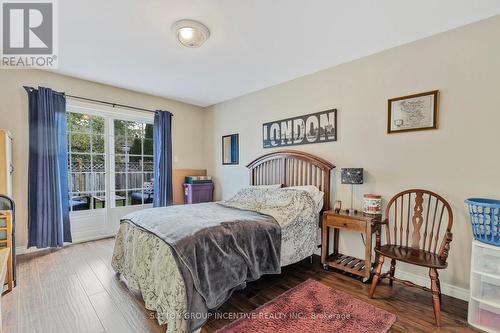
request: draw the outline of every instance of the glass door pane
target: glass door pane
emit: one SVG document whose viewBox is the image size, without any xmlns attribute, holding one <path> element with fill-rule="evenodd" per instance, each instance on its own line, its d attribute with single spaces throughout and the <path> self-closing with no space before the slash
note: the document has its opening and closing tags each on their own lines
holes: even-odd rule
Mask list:
<svg viewBox="0 0 500 333">
<path fill-rule="evenodd" d="M 115 182 L 114 189 L 115 203 L 115 207 L 124 206 L 149 204 L 152 203 L 153 191 L 153 125 L 149 123 L 134 121 L 129 121 L 116 119 L 113 121 L 114 135 L 114 157 L 115 165 L 114 170 L 115 174 L 114 178 Z"/>
<path fill-rule="evenodd" d="M 83 211 L 87 210 L 100 209 L 105 207 L 106 185 L 106 170 L 105 133 L 105 118 L 99 116 L 68 112 L 67 116 L 68 154 L 69 196 L 69 206 L 70 211 Z"/>
</svg>

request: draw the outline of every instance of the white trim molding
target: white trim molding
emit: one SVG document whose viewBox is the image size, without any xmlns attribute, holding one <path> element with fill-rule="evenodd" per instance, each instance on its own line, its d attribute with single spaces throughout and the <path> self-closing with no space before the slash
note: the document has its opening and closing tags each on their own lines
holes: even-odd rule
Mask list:
<svg viewBox="0 0 500 333">
<path fill-rule="evenodd" d="M 16 249 L 16 256 L 21 255 L 38 252 L 57 249 L 58 248 L 36 248 L 34 247 L 28 248 L 25 246 L 17 246 Z M 95 236 L 87 238 L 83 238 L 74 240 L 72 243 L 65 243 L 64 247 L 86 242 L 94 241 L 102 239 L 110 238 L 114 238 L 117 234 L 110 234 L 106 235 L 102 235 L 96 238 Z"/>
<path fill-rule="evenodd" d="M 454 285 L 443 282 L 441 282 L 441 288 L 442 294 L 469 302 L 469 289 L 458 287 Z M 430 279 L 429 277 L 403 271 L 396 268 L 395 275 L 398 279 L 408 280 L 416 284 L 430 288 Z M 387 272 L 390 268 L 390 264 L 384 264 L 381 272 Z"/>
</svg>

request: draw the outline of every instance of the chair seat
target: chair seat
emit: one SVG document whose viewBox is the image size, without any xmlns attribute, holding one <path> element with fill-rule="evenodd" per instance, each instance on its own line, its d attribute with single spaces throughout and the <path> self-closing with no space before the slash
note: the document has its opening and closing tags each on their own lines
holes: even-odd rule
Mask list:
<svg viewBox="0 0 500 333">
<path fill-rule="evenodd" d="M 439 258 L 439 256 L 433 253 L 419 249 L 416 249 L 409 247 L 393 245 L 385 245 L 377 249 L 376 247 L 375 251 L 381 255 L 401 261 L 408 263 L 431 268 L 442 269 L 447 267 L 447 263 Z"/>
<path fill-rule="evenodd" d="M 132 204 L 142 204 L 144 201 L 144 204 L 149 204 L 153 202 L 153 193 L 151 192 L 143 192 L 145 193 L 139 192 L 134 192 L 131 194 Z"/>
</svg>

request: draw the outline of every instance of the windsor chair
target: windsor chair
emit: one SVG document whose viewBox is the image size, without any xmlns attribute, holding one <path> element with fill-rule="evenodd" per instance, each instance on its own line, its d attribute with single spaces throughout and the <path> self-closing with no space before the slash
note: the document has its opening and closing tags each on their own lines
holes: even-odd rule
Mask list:
<svg viewBox="0 0 500 333">
<path fill-rule="evenodd" d="M 380 221 L 376 231 L 376 244 L 375 251 L 378 257 L 378 262 L 375 268 L 372 282 L 369 293 L 371 299 L 379 282 L 383 278 L 390 279 L 389 283 L 392 287 L 393 281 L 401 282 L 406 286 L 415 287 L 431 292 L 436 325 L 440 327 L 441 315 L 441 291 L 438 270 L 446 268 L 452 235 L 451 230 L 453 222 L 453 214 L 449 203 L 439 195 L 428 190 L 416 189 L 411 189 L 399 193 L 388 202 L 385 212 L 385 219 Z M 394 275 L 397 261 L 429 268 L 429 275 L 431 282 L 431 289 L 420 286 L 409 281 L 397 279 Z M 385 258 L 391 258 L 391 265 L 389 270 L 381 275 L 381 271 Z M 385 245 L 381 245 L 381 228 L 385 227 Z"/>
</svg>

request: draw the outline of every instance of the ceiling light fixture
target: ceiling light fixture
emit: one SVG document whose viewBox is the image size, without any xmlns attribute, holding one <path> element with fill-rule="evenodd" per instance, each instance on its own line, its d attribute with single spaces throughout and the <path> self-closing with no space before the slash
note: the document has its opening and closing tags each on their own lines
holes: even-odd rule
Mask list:
<svg viewBox="0 0 500 333">
<path fill-rule="evenodd" d="M 200 22 L 192 20 L 179 20 L 172 25 L 172 30 L 175 34 L 180 43 L 185 46 L 191 48 L 196 48 L 201 46 L 210 36 L 210 32 L 208 28 Z"/>
</svg>

